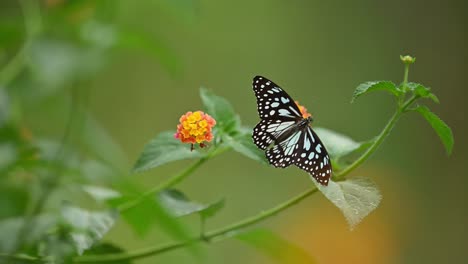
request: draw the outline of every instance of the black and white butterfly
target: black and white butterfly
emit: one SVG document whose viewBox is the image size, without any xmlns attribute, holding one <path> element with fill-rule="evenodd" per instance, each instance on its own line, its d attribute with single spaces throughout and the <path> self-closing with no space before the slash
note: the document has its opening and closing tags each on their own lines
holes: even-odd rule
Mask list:
<svg viewBox="0 0 468 264">
<path fill-rule="evenodd" d="M 309 125 L 312 121 L 311 117 L 304 118 L 299 108 L 294 100 L 283 90 L 276 84 L 264 77 L 260 76 L 256 76 L 253 80 L 253 89 L 256 95 L 258 112 L 261 120 L 254 129 L 252 137 L 254 142 L 260 149 L 265 150 L 266 156 L 270 164 L 276 167 L 284 168 L 294 164 L 309 173 L 321 184 L 327 186 L 332 173 L 332 169 L 329 156 L 323 144 L 316 134 Z"/>
</svg>

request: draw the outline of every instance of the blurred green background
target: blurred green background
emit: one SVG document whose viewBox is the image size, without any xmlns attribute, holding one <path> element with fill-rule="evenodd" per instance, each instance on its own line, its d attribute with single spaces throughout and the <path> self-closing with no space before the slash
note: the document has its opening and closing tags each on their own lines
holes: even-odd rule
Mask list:
<svg viewBox="0 0 468 264">
<path fill-rule="evenodd" d="M 61 138 L 69 115 L 70 93 L 78 91 L 81 104 L 122 148 L 127 160 L 119 165 L 128 171 L 146 143 L 158 133 L 176 127 L 180 114 L 202 108 L 198 87 L 203 86 L 230 100 L 244 123 L 253 126 L 258 120 L 250 79 L 257 74 L 266 76 L 279 84 L 313 113 L 316 126 L 326 127 L 348 135 L 359 141 L 368 139 L 378 134 L 394 110 L 393 98 L 382 93 L 368 95 L 350 105 L 351 93 L 360 82 L 375 80 L 390 80 L 400 84 L 403 77 L 403 67 L 398 55 L 410 54 L 418 59 L 410 71 L 410 80 L 428 85 L 441 101 L 440 105 L 428 103 L 430 108 L 452 127 L 456 142 L 452 156 L 447 156 L 440 141 L 425 120 L 416 114 L 406 114 L 377 153 L 353 174 L 372 178 L 380 187 L 383 197 L 380 207 L 351 232 L 339 210 L 321 195 L 316 194 L 283 213 L 260 224 L 274 230 L 305 249 L 321 263 L 461 263 L 467 260 L 468 215 L 466 190 L 468 179 L 463 164 L 467 159 L 466 92 L 466 79 L 468 55 L 466 3 L 462 1 L 257 1 L 171 0 L 117 1 L 81 1 L 41 0 L 38 17 L 34 17 L 35 10 L 22 10 L 20 1 L 4 1 L 0 2 L 0 57 L 1 85 L 21 100 L 21 111 L 12 110 L 33 137 Z M 308 188 L 312 183 L 306 174 L 297 169 L 280 170 L 263 166 L 236 153 L 230 152 L 211 161 L 177 187 L 195 199 L 209 202 L 225 196 L 226 208 L 208 223 L 209 229 L 220 227 L 268 208 Z M 271 259 L 234 239 L 203 246 L 206 256 L 202 263 L 275 263 Z M 164 243 L 168 237 L 156 229 L 142 238 L 121 220 L 105 238 L 128 250 Z M 132 177 L 148 189 L 190 163 L 181 161 Z M 139 260 L 134 263 L 197 263 L 186 251 L 181 250 Z M 24 58 L 15 57 L 23 45 L 33 39 Z M 196 218 L 187 218 L 187 223 L 196 226 Z M 19 60 L 17 66 L 10 63 Z"/>
</svg>

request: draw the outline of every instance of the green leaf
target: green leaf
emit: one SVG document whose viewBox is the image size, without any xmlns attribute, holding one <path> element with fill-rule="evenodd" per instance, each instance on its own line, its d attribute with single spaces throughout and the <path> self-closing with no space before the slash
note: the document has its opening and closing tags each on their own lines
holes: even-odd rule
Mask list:
<svg viewBox="0 0 468 264">
<path fill-rule="evenodd" d="M 76 251 L 80 255 L 95 243 L 101 240 L 114 224 L 117 217 L 117 213 L 108 211 L 92 212 L 66 204 L 62 209 L 62 215 L 64 223 L 71 228 L 70 236 L 74 244 Z"/>
<path fill-rule="evenodd" d="M 0 220 L 0 232 L 1 236 L 0 243 L 0 252 L 11 252 L 16 243 L 20 230 L 24 225 L 25 221 L 25 217 L 15 217 L 13 218 L 8 218 Z M 35 216 L 32 220 L 33 225 L 30 229 L 27 237 L 25 243 L 27 245 L 36 245 L 37 243 L 44 235 L 48 230 L 56 225 L 57 221 L 57 217 L 53 215 L 47 214 L 40 214 L 42 215 Z"/>
<path fill-rule="evenodd" d="M 223 137 L 224 141 L 236 151 L 242 154 L 247 157 L 260 162 L 264 164 L 268 164 L 264 151 L 258 148 L 253 142 L 251 134 L 250 134 L 252 130 L 249 129 L 250 133 L 244 133 L 234 136 L 228 136 Z"/>
<path fill-rule="evenodd" d="M 316 262 L 309 254 L 306 250 L 288 241 L 276 234 L 269 230 L 262 229 L 255 230 L 237 235 L 236 238 L 245 243 L 249 245 L 253 246 L 266 255 L 270 256 L 276 263 L 292 264 L 290 263 L 299 264 L 311 264 Z"/>
<path fill-rule="evenodd" d="M 212 203 L 205 205 L 205 208 L 199 212 L 202 218 L 206 219 L 212 217 L 218 213 L 225 205 L 225 198 L 221 199 Z"/>
<path fill-rule="evenodd" d="M 216 214 L 224 205 L 224 200 L 222 199 L 216 202 L 209 204 L 203 204 L 196 202 L 192 201 L 183 193 L 175 189 L 167 189 L 157 194 L 157 198 L 160 203 L 172 214 L 177 217 L 185 216 L 190 214 L 199 213 L 202 217 L 207 218 L 212 216 Z"/>
<path fill-rule="evenodd" d="M 432 112 L 430 111 L 428 107 L 424 106 L 418 106 L 416 109 L 429 123 L 435 131 L 444 145 L 448 155 L 450 155 L 452 151 L 454 143 L 454 139 L 453 136 L 452 131 L 449 126 L 436 115 Z"/>
<path fill-rule="evenodd" d="M 406 84 L 406 88 L 407 86 L 414 94 L 419 96 L 423 98 L 428 98 L 432 100 L 437 103 L 439 103 L 439 99 L 430 91 L 430 88 L 428 88 L 422 85 L 422 84 L 410 82 Z"/>
<path fill-rule="evenodd" d="M 159 134 L 145 146 L 133 169 L 134 172 L 140 172 L 157 167 L 170 162 L 185 159 L 190 159 L 203 157 L 206 154 L 195 149 L 191 150 L 189 145 L 185 144 L 174 138 L 174 132 L 167 131 Z"/>
<path fill-rule="evenodd" d="M 355 178 L 344 181 L 335 182 L 331 180 L 327 186 L 320 185 L 315 179 L 311 178 L 319 190 L 334 204 L 342 211 L 351 229 L 352 229 L 360 222 L 371 212 L 378 207 L 381 200 L 381 195 L 377 187 L 370 179 L 362 178 Z"/>
<path fill-rule="evenodd" d="M 105 187 L 98 186 L 92 185 L 84 185 L 82 186 L 81 186 L 84 192 L 85 192 L 98 202 L 105 202 L 109 200 L 115 199 L 122 196 L 121 195 L 121 194 L 115 190 Z"/>
<path fill-rule="evenodd" d="M 353 102 L 359 97 L 364 94 L 372 91 L 381 90 L 387 91 L 397 97 L 400 95 L 400 91 L 397 88 L 393 82 L 387 81 L 369 81 L 371 82 L 366 82 L 361 84 L 355 89 L 351 102 Z"/>
<path fill-rule="evenodd" d="M 346 155 L 357 150 L 361 147 L 362 143 L 359 143 L 347 136 L 331 130 L 323 128 L 318 127 L 313 129 L 320 138 L 324 144 L 328 152 L 333 159 L 337 159 L 338 158 Z"/>
<path fill-rule="evenodd" d="M 214 94 L 210 91 L 204 88 L 200 88 L 200 95 L 204 105 L 207 113 L 215 119 L 217 123 L 215 128 L 221 131 L 230 135 L 234 135 L 238 132 L 240 124 L 240 120 L 234 110 L 232 106 L 226 99 L 221 97 Z"/>
<path fill-rule="evenodd" d="M 151 228 L 155 225 L 159 225 L 164 231 L 176 239 L 181 240 L 188 240 L 191 236 L 190 230 L 181 222 L 169 213 L 167 211 L 159 201 L 152 196 L 147 196 L 136 205 L 128 209 L 121 209 L 120 212 L 123 218 L 133 229 L 138 235 L 142 236 L 146 235 Z M 113 206 L 118 207 L 123 204 L 139 199 L 143 191 L 141 187 L 137 185 L 132 181 L 122 179 L 118 184 L 115 184 L 115 189 L 119 191 L 122 195 L 121 197 L 109 202 Z"/>
</svg>

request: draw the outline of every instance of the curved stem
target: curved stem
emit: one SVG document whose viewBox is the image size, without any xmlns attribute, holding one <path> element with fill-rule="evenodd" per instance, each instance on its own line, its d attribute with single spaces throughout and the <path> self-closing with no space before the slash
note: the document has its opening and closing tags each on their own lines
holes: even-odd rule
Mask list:
<svg viewBox="0 0 468 264">
<path fill-rule="evenodd" d="M 384 128 L 378 136 L 374 141 L 372 145 L 357 159 L 351 164 L 341 171 L 334 176 L 334 180 L 337 181 L 341 180 L 348 174 L 359 166 L 372 155 L 381 144 L 391 131 L 400 117 L 415 100 L 418 99 L 418 96 L 414 95 L 403 104 L 403 106 L 399 107 L 388 122 Z"/>
<path fill-rule="evenodd" d="M 201 158 L 195 162 L 187 168 L 179 173 L 171 177 L 162 183 L 152 188 L 141 195 L 135 199 L 127 202 L 117 207 L 117 209 L 121 212 L 128 210 L 136 206 L 146 199 L 146 198 L 154 196 L 157 193 L 163 190 L 171 187 L 178 183 L 190 175 L 203 164 L 208 160 L 213 157 L 229 149 L 225 147 L 218 147 L 213 150 L 205 156 Z"/>
<path fill-rule="evenodd" d="M 400 110 L 397 110 L 388 122 L 384 128 L 378 136 L 374 141 L 372 145 L 357 159 L 351 164 L 341 171 L 334 176 L 334 181 L 338 181 L 344 178 L 348 174 L 359 166 L 366 160 L 375 152 L 378 147 L 389 134 L 402 113 Z"/>
<path fill-rule="evenodd" d="M 207 156 L 201 158 L 184 170 L 177 174 L 171 177 L 159 185 L 156 186 L 147 191 L 135 199 L 127 202 L 117 207 L 120 212 L 126 211 L 138 205 L 147 198 L 152 196 L 159 192 L 176 184 L 191 174 L 203 164 L 207 161 Z"/>
<path fill-rule="evenodd" d="M 204 241 L 217 242 L 230 237 L 237 235 L 240 230 L 264 220 L 298 203 L 309 196 L 318 191 L 318 189 L 314 187 L 272 208 L 261 212 L 256 215 L 237 222 L 220 229 L 208 232 L 202 237 L 198 237 L 185 241 L 171 243 L 147 248 L 134 251 L 133 252 L 112 254 L 80 256 L 74 259 L 74 263 L 97 263 L 119 261 L 130 260 L 142 258 L 185 247 L 194 243 L 198 243 Z"/>
<path fill-rule="evenodd" d="M 45 263 L 41 259 L 37 257 L 19 254 L 13 255 L 11 255 L 0 253 L 0 260 L 5 259 L 3 260 L 17 261 L 23 263 L 23 262 L 34 263 Z M 4 263 L 2 262 L 0 261 L 0 263 Z"/>
<path fill-rule="evenodd" d="M 21 0 L 19 2 L 23 13 L 26 32 L 27 34 L 27 38 L 24 44 L 13 58 L 4 66 L 0 72 L 0 88 L 6 86 L 18 76 L 21 72 L 25 66 L 25 62 L 26 52 L 30 45 L 34 37 L 40 33 L 41 27 L 42 21 L 41 23 L 40 9 L 39 5 L 37 1 Z"/>
</svg>

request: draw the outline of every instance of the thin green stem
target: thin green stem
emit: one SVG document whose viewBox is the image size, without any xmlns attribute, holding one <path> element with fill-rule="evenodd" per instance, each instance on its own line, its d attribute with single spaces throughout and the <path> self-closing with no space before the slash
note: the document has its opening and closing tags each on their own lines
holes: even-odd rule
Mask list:
<svg viewBox="0 0 468 264">
<path fill-rule="evenodd" d="M 405 66 L 404 75 L 402 89 L 405 93 L 406 92 L 408 80 L 409 68 L 410 64 L 405 63 Z"/>
<path fill-rule="evenodd" d="M 334 176 L 334 180 L 337 181 L 344 179 L 345 176 L 358 167 L 371 156 L 382 143 L 389 134 L 401 116 L 416 99 L 418 99 L 418 96 L 414 96 L 409 99 L 400 107 L 396 111 L 387 123 L 385 127 L 374 141 L 370 147 L 358 158 L 354 162 L 338 173 Z"/>
<path fill-rule="evenodd" d="M 196 237 L 187 241 L 175 242 L 163 245 L 156 246 L 138 250 L 132 252 L 112 254 L 80 256 L 74 259 L 74 263 L 98 263 L 118 261 L 131 260 L 142 258 L 185 247 L 194 243 L 197 243 L 205 241 L 216 242 L 235 236 L 242 229 L 262 221 L 293 206 L 314 193 L 318 191 L 318 189 L 314 187 L 272 208 L 261 212 L 254 216 L 242 220 L 222 228 L 207 233 L 202 237 Z"/>
<path fill-rule="evenodd" d="M 40 258 L 32 256 L 20 254 L 11 255 L 2 253 L 0 253 L 0 263 L 3 263 L 2 260 L 7 260 L 14 261 L 15 264 L 16 262 L 17 261 L 23 263 L 23 262 L 32 263 L 45 263 Z"/>
<path fill-rule="evenodd" d="M 372 155 L 392 130 L 395 124 L 400 117 L 402 113 L 399 109 L 393 115 L 384 128 L 368 149 L 358 158 L 354 162 L 338 173 L 334 176 L 334 180 L 337 181 L 341 180 L 348 174 L 359 166 Z"/>
<path fill-rule="evenodd" d="M 0 88 L 8 86 L 17 76 L 21 73 L 25 66 L 26 54 L 33 39 L 40 33 L 42 21 L 41 23 L 40 9 L 39 5 L 37 1 L 25 0 L 19 1 L 23 13 L 26 32 L 27 32 L 27 38 L 25 42 L 16 55 L 14 55 L 10 61 L 4 66 L 0 72 Z"/>
<path fill-rule="evenodd" d="M 224 152 L 230 148 L 224 147 L 217 147 L 210 152 L 205 156 L 201 158 L 184 170 L 168 179 L 160 184 L 150 189 L 135 199 L 127 202 L 117 207 L 120 212 L 126 211 L 136 206 L 142 202 L 146 199 L 153 196 L 163 190 L 171 187 L 177 184 L 190 175 L 209 159 Z"/>
<path fill-rule="evenodd" d="M 208 160 L 208 156 L 206 156 L 201 158 L 188 167 L 184 170 L 177 174 L 171 177 L 162 183 L 152 188 L 141 195 L 135 199 L 127 202 L 121 205 L 116 208 L 121 212 L 126 211 L 136 206 L 149 197 L 153 196 L 157 193 L 163 190 L 173 186 L 181 181 L 191 174 L 197 169 L 204 163 Z"/>
</svg>

